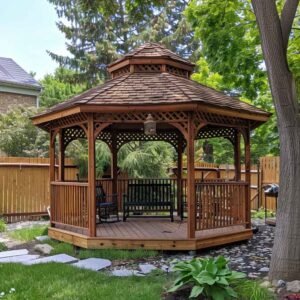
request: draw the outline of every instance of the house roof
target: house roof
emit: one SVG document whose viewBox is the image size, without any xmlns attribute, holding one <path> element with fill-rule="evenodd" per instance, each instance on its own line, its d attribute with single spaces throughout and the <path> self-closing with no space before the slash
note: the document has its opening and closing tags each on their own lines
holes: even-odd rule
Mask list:
<svg viewBox="0 0 300 300">
<path fill-rule="evenodd" d="M 18 86 L 30 89 L 39 90 L 41 90 L 41 85 L 29 74 L 16 63 L 13 59 L 9 58 L 0 57 L 0 84 Z"/>
</svg>

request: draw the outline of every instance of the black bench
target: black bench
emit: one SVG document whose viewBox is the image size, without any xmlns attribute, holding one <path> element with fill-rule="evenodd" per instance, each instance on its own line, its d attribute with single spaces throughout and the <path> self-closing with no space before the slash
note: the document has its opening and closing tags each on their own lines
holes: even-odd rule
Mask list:
<svg viewBox="0 0 300 300">
<path fill-rule="evenodd" d="M 128 185 L 127 194 L 123 194 L 123 221 L 125 222 L 127 217 L 131 217 L 130 212 L 135 217 L 145 212 L 169 212 L 169 217 L 173 223 L 173 203 L 174 195 L 172 192 L 172 188 L 171 184 L 163 183 L 129 183 Z M 161 216 L 164 217 L 164 215 Z"/>
</svg>

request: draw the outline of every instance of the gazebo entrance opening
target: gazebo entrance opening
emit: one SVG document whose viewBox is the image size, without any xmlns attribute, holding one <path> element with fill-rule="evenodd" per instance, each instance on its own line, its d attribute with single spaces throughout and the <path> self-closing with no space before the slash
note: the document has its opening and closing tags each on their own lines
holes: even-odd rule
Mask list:
<svg viewBox="0 0 300 300">
<path fill-rule="evenodd" d="M 192 250 L 248 239 L 252 236 L 250 214 L 250 131 L 266 121 L 269 114 L 229 96 L 198 84 L 189 79 L 193 65 L 165 48 L 157 44 L 145 44 L 109 66 L 112 79 L 103 85 L 92 89 L 65 102 L 34 118 L 34 123 L 50 133 L 51 224 L 49 235 L 54 238 L 87 248 L 135 248 Z M 143 180 L 118 178 L 117 154 L 121 146 L 131 141 L 165 141 L 173 145 L 177 153 L 177 177 L 173 179 L 147 179 Z M 208 139 L 213 137 L 223 137 L 229 140 L 234 148 L 235 176 L 230 180 L 196 180 L 194 164 L 195 158 L 195 139 Z M 64 177 L 64 159 L 66 146 L 72 141 L 84 137 L 88 144 L 88 175 L 87 182 L 67 182 Z M 105 141 L 111 150 L 112 158 L 112 175 L 110 179 L 96 178 L 95 165 L 95 140 Z M 120 218 L 119 222 L 100 222 L 97 189 L 101 184 L 106 196 L 102 208 L 115 198 Z M 245 180 L 241 182 L 241 151 L 240 146 L 241 136 L 244 140 L 245 162 Z M 59 142 L 59 171 L 56 179 L 55 175 L 55 140 L 58 135 Z M 182 154 L 184 150 L 187 156 L 187 178 L 182 178 Z M 158 211 L 160 218 L 152 218 L 152 210 Z M 174 210 L 174 222 L 171 221 Z"/>
</svg>

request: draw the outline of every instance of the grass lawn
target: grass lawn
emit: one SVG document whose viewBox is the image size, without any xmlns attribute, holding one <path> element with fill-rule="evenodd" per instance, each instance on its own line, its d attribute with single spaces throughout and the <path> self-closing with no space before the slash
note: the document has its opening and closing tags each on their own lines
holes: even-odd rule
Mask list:
<svg viewBox="0 0 300 300">
<path fill-rule="evenodd" d="M 145 277 L 114 277 L 98 272 L 89 271 L 80 269 L 67 265 L 57 264 L 52 263 L 50 264 L 45 264 L 29 266 L 25 266 L 18 264 L 4 264 L 0 265 L 0 293 L 5 292 L 4 299 L 20 299 L 24 300 L 47 299 L 83 299 L 90 300 L 94 299 L 121 300 L 132 300 L 139 299 L 148 300 L 161 299 L 161 295 L 164 289 L 163 287 L 167 281 L 167 275 L 152 275 Z M 11 288 L 15 288 L 15 292 L 8 294 Z"/>
<path fill-rule="evenodd" d="M 32 226 L 34 227 L 27 228 L 17 229 L 13 231 L 8 232 L 8 234 L 11 238 L 22 241 L 30 241 L 35 239 L 35 237 L 48 234 L 48 228 L 45 226 Z"/>
<path fill-rule="evenodd" d="M 102 258 L 113 260 L 130 260 L 148 258 L 154 257 L 159 255 L 159 251 L 139 249 L 135 250 L 120 250 L 112 249 L 94 250 L 80 249 L 76 252 L 73 245 L 53 240 L 50 240 L 45 242 L 53 247 L 54 249 L 51 253 L 52 255 L 57 254 L 63 253 L 83 259 L 91 257 Z M 46 226 L 34 226 L 33 227 L 20 229 L 15 230 L 8 233 L 11 238 L 22 241 L 27 242 L 34 240 L 36 236 L 47 235 L 48 230 Z M 0 249 L 1 252 L 1 246 Z"/>
</svg>

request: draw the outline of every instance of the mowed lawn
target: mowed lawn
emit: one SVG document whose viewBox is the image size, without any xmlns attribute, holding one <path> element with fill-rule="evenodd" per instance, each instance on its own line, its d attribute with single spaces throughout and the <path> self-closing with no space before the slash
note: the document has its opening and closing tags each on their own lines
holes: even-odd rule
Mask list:
<svg viewBox="0 0 300 300">
<path fill-rule="evenodd" d="M 85 299 L 90 300 L 94 299 L 121 300 L 141 300 L 139 299 L 148 300 L 160 299 L 167 281 L 167 275 L 150 275 L 146 277 L 116 277 L 110 276 L 102 272 L 97 272 L 79 269 L 68 265 L 50 263 L 30 266 L 26 266 L 19 264 L 0 264 L 0 291 L 5 293 L 3 299 L 41 300 L 44 299 Z M 9 293 L 10 289 L 15 289 L 15 292 Z"/>
</svg>

